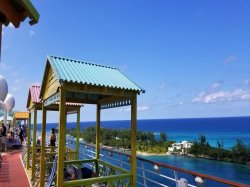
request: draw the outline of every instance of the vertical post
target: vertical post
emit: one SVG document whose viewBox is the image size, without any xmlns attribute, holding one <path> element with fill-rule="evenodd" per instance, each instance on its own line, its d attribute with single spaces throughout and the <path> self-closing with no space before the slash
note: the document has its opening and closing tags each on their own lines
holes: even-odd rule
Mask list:
<svg viewBox="0 0 250 187">
<path fill-rule="evenodd" d="M 100 105 L 97 104 L 96 113 L 96 159 L 98 160 L 100 156 L 100 120 L 101 116 Z M 96 171 L 97 175 L 99 173 L 98 162 L 96 162 Z"/>
<path fill-rule="evenodd" d="M 79 158 L 79 146 L 80 148 L 79 143 L 80 129 L 80 106 L 77 110 L 77 120 L 76 135 L 76 160 L 80 159 Z"/>
<path fill-rule="evenodd" d="M 131 164 L 132 182 L 132 187 L 136 187 L 136 149 L 137 131 L 137 100 L 136 96 L 135 96 L 131 98 L 131 158 L 130 160 Z"/>
<path fill-rule="evenodd" d="M 37 109 L 35 105 L 34 107 L 34 114 L 33 129 L 33 136 L 32 151 L 32 179 L 34 183 L 35 181 L 34 182 L 35 178 L 35 172 L 36 156 L 37 156 L 36 153 L 37 153 L 36 146 L 36 139 L 37 123 Z"/>
<path fill-rule="evenodd" d="M 30 156 L 31 148 L 30 150 L 31 146 L 30 136 L 31 138 L 30 133 L 31 119 L 31 113 L 29 112 L 28 127 L 28 140 L 27 145 L 28 143 L 27 148 L 27 155 L 26 168 L 29 169 L 30 167 Z"/>
<path fill-rule="evenodd" d="M 44 108 L 44 103 L 42 103 L 42 131 L 41 144 L 41 148 L 40 165 L 40 187 L 44 187 L 45 185 L 45 151 L 46 135 L 46 111 L 47 113 L 45 106 Z M 33 146 L 35 146 L 34 144 Z"/>
<path fill-rule="evenodd" d="M 59 120 L 58 145 L 58 158 L 57 177 L 57 186 L 63 186 L 64 176 L 64 171 L 63 173 L 64 165 L 65 145 L 65 140 L 66 140 L 65 136 L 66 130 L 66 108 L 65 110 L 66 96 L 65 89 L 63 84 L 61 84 L 60 92 L 60 96 L 59 113 Z"/>
<path fill-rule="evenodd" d="M 1 62 L 1 53 L 2 39 L 2 22 L 0 22 L 0 64 Z"/>
</svg>

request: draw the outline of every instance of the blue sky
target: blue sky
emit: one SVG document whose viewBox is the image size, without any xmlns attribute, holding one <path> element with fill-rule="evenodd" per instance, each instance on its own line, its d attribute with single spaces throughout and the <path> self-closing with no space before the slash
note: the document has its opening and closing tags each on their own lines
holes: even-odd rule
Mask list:
<svg viewBox="0 0 250 187">
<path fill-rule="evenodd" d="M 27 95 L 29 85 L 33 83 L 41 83 L 45 65 L 46 56 L 50 54 L 82 60 L 117 67 L 139 85 L 147 91 L 138 97 L 138 119 L 165 118 L 185 118 L 208 117 L 241 116 L 250 116 L 250 18 L 249 14 L 250 4 L 249 0 L 222 0 L 190 1 L 178 0 L 174 1 L 162 0 L 98 0 L 52 1 L 48 0 L 38 1 L 32 1 L 40 14 L 40 19 L 38 25 L 30 26 L 26 20 L 17 30 L 10 25 L 3 28 L 2 43 L 2 57 L 0 65 L 0 72 L 7 80 L 9 87 L 9 93 L 13 94 L 16 100 L 15 110 L 26 110 Z M 102 120 L 130 119 L 130 110 L 127 106 L 123 108 L 104 110 L 102 114 Z M 83 121 L 90 121 L 95 120 L 95 106 L 86 106 L 81 111 Z M 58 121 L 57 113 L 52 112 L 49 116 L 49 122 Z M 75 116 L 69 116 L 68 121 L 75 121 Z"/>
</svg>

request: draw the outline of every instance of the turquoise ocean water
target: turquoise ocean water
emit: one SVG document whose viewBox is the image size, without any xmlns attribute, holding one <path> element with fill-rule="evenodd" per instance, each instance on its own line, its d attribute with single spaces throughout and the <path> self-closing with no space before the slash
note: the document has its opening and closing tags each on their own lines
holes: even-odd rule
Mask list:
<svg viewBox="0 0 250 187">
<path fill-rule="evenodd" d="M 184 140 L 188 140 L 190 141 L 197 140 L 200 134 L 204 134 L 211 146 L 216 146 L 218 141 L 223 142 L 225 148 L 231 149 L 237 139 L 241 139 L 244 143 L 250 147 L 250 117 L 231 117 L 229 118 L 209 118 L 187 119 L 166 119 L 138 120 L 138 130 L 154 132 L 157 138 L 160 132 L 166 132 L 168 136 L 168 140 L 173 140 L 178 142 Z M 245 166 L 217 161 L 179 156 L 151 156 L 146 158 L 151 160 L 165 163 L 190 170 L 207 174 L 243 183 L 250 185 L 250 169 Z M 130 127 L 130 121 L 125 120 L 123 121 L 105 121 L 101 122 L 101 126 L 107 128 L 111 128 L 126 129 Z M 84 128 L 95 125 L 95 122 L 81 122 L 81 128 Z M 47 125 L 47 132 L 53 127 L 57 127 L 58 123 L 51 123 Z M 76 123 L 68 123 L 67 126 L 68 129 L 76 127 Z M 40 126 L 38 124 L 38 130 L 40 130 Z"/>
</svg>

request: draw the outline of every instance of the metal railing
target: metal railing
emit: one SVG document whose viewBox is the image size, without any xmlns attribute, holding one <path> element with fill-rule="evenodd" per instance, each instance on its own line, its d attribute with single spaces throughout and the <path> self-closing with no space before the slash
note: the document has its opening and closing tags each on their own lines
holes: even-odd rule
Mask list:
<svg viewBox="0 0 250 187">
<path fill-rule="evenodd" d="M 188 183 L 187 185 L 191 187 L 200 186 L 205 187 L 222 187 L 226 186 L 243 187 L 249 187 L 250 185 L 243 184 L 236 182 L 213 176 L 196 172 L 173 166 L 166 164 L 145 159 L 146 158 L 137 157 L 137 187 L 150 187 L 154 186 L 173 187 L 177 187 L 182 184 Z M 126 170 L 130 170 L 130 154 L 110 148 L 106 147 L 101 147 L 100 154 L 100 160 L 107 162 Z M 95 158 L 95 145 L 85 143 L 81 140 L 80 147 L 80 151 L 79 155 L 80 159 L 90 159 Z M 68 136 L 67 139 L 67 146 L 74 148 L 75 144 L 75 138 Z"/>
</svg>

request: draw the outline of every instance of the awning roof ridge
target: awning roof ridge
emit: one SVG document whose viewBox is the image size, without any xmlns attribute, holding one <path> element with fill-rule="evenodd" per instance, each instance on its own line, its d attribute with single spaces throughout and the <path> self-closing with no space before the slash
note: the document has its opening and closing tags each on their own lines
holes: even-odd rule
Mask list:
<svg viewBox="0 0 250 187">
<path fill-rule="evenodd" d="M 88 65 L 98 66 L 101 67 L 113 69 L 119 70 L 118 68 L 109 66 L 107 65 L 99 64 L 83 60 L 79 60 L 71 58 L 63 57 L 62 56 L 48 55 L 48 59 L 49 57 L 53 58 L 58 59 L 56 58 L 61 59 L 68 61 L 71 61 L 81 63 Z"/>
</svg>

